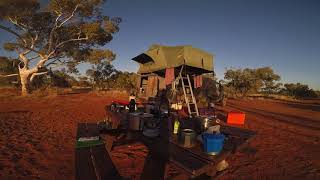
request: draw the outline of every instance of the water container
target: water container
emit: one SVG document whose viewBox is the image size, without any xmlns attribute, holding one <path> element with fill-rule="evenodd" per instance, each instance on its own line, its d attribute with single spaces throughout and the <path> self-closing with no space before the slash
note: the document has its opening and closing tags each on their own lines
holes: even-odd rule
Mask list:
<svg viewBox="0 0 320 180">
<path fill-rule="evenodd" d="M 203 148 L 205 152 L 209 154 L 214 155 L 218 154 L 223 149 L 224 141 L 225 136 L 222 134 L 214 134 L 204 133 L 202 134 L 203 144 Z"/>
</svg>

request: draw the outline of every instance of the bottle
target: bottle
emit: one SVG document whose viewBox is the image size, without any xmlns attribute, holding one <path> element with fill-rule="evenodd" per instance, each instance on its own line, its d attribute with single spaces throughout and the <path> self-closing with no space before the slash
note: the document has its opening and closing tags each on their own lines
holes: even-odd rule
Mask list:
<svg viewBox="0 0 320 180">
<path fill-rule="evenodd" d="M 177 134 L 179 129 L 180 123 L 180 122 L 176 119 L 174 123 L 174 129 L 173 133 L 176 134 Z"/>
</svg>

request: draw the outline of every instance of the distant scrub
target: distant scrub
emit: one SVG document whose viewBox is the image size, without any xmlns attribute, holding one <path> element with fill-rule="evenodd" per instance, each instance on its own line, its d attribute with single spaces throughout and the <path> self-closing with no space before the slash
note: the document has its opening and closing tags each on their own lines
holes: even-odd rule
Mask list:
<svg viewBox="0 0 320 180">
<path fill-rule="evenodd" d="M 315 98 L 319 97 L 319 90 L 318 92 L 311 89 L 306 85 L 299 83 L 291 83 L 287 84 L 284 84 L 284 88 L 282 90 L 281 88 L 280 94 L 282 94 L 294 97 L 301 98 Z"/>
<path fill-rule="evenodd" d="M 319 97 L 319 91 L 315 91 L 308 86 L 300 83 L 291 83 L 283 84 L 279 82 L 281 78 L 278 74 L 274 73 L 273 69 L 270 67 L 261 67 L 263 68 L 252 69 L 248 68 L 242 69 L 227 69 L 224 77 L 225 81 L 224 84 L 225 88 L 225 92 L 228 97 L 245 97 L 251 94 L 255 94 L 257 93 L 269 95 L 274 94 L 283 95 L 292 97 L 297 98 L 315 98 Z"/>
<path fill-rule="evenodd" d="M 86 73 L 89 78 L 89 80 L 94 88 L 97 89 L 103 90 L 110 89 L 121 89 L 129 91 L 132 91 L 136 89 L 137 82 L 138 78 L 138 76 L 136 73 L 132 73 L 119 71 L 114 68 L 114 66 L 109 63 L 104 63 L 106 64 L 101 64 L 88 70 L 87 71 Z"/>
<path fill-rule="evenodd" d="M 315 91 L 307 85 L 299 83 L 289 83 L 283 84 L 279 82 L 281 77 L 273 71 L 273 69 L 269 67 L 264 67 L 253 69 L 248 68 L 242 69 L 227 69 L 224 75 L 224 80 L 220 81 L 223 87 L 225 96 L 230 98 L 249 97 L 255 97 L 254 93 L 260 96 L 280 99 L 303 98 L 316 98 L 320 97 L 320 91 Z M 139 76 L 135 73 L 123 72 L 115 69 L 114 66 L 109 63 L 104 63 L 94 66 L 86 72 L 86 76 L 81 76 L 75 77 L 71 75 L 63 69 L 54 71 L 49 70 L 47 76 L 37 76 L 30 85 L 30 87 L 37 95 L 53 89 L 62 89 L 74 87 L 91 87 L 94 91 L 124 90 L 130 93 L 135 92 Z M 215 101 L 222 95 L 219 92 L 218 85 L 215 77 L 204 76 L 203 81 L 203 87 L 194 91 L 198 99 L 199 103 L 204 105 L 209 101 Z M 0 57 L 0 73 L 15 73 L 16 71 L 15 67 L 16 64 L 6 58 Z M 19 78 L 15 77 L 10 78 L 0 78 L 0 87 L 20 87 Z"/>
</svg>

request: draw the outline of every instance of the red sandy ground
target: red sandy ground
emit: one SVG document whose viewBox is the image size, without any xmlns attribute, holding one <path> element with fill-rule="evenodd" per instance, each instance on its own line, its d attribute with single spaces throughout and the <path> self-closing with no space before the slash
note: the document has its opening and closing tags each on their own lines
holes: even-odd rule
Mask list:
<svg viewBox="0 0 320 180">
<path fill-rule="evenodd" d="M 75 94 L 70 95 L 36 98 L 19 98 L 13 97 L 0 99 L 0 179 L 73 179 L 75 171 L 74 166 L 74 152 L 76 128 L 78 122 L 96 122 L 105 118 L 106 114 L 104 109 L 105 105 L 111 103 L 111 97 L 105 97 L 92 94 Z M 241 110 L 246 112 L 246 127 L 258 132 L 257 136 L 250 142 L 249 146 L 228 159 L 230 166 L 226 173 L 220 179 L 320 179 L 320 102 L 291 103 L 271 100 L 229 100 L 227 110 Z M 134 179 L 139 179 L 139 175 L 142 171 L 144 162 L 147 152 L 146 148 L 140 144 L 116 147 L 112 152 L 112 159 L 122 176 Z M 170 173 L 179 173 L 173 167 Z"/>
</svg>

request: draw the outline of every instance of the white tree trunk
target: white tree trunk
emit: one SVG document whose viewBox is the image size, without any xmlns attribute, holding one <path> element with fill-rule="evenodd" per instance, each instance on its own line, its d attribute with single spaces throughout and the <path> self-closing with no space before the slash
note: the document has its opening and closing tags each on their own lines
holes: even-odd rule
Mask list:
<svg viewBox="0 0 320 180">
<path fill-rule="evenodd" d="M 29 93 L 29 82 L 30 82 L 29 80 L 30 72 L 28 72 L 28 71 L 24 69 L 20 69 L 19 72 L 21 84 L 21 89 L 22 87 L 21 91 L 22 89 L 21 94 L 23 96 L 27 96 Z"/>
</svg>

